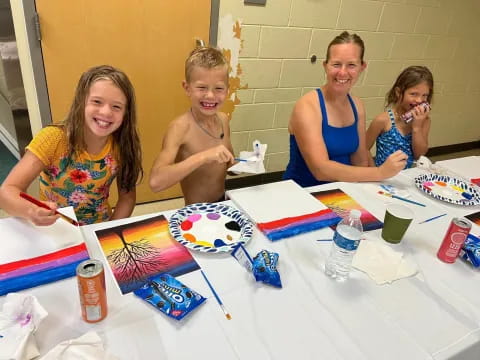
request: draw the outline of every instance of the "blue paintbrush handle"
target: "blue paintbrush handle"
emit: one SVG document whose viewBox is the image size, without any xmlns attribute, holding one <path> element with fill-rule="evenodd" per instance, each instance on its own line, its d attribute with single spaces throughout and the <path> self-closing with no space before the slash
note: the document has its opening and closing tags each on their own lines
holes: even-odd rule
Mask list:
<svg viewBox="0 0 480 360">
<path fill-rule="evenodd" d="M 410 203 L 414 204 L 424 207 L 427 205 L 411 200 L 395 195 L 391 195 L 393 199 L 394 198 L 397 199 Z"/>
</svg>

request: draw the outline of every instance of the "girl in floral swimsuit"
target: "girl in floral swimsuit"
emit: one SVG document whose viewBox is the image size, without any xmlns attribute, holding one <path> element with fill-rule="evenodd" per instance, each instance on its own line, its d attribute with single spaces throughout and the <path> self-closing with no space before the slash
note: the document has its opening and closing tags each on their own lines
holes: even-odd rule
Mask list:
<svg viewBox="0 0 480 360">
<path fill-rule="evenodd" d="M 25 218 L 37 225 L 49 225 L 55 222 L 58 217 L 54 212 L 34 205 L 20 197 L 19 193 L 26 190 L 33 180 L 38 176 L 40 181 L 40 198 L 51 208 L 70 206 L 74 208 L 78 221 L 82 224 L 88 224 L 131 216 L 136 200 L 135 187 L 138 179 L 143 175 L 140 144 L 136 126 L 136 110 L 133 86 L 126 75 L 121 71 L 109 66 L 97 66 L 89 70 L 82 75 L 77 86 L 74 100 L 67 116 L 63 123 L 46 127 L 39 132 L 27 147 L 25 155 L 12 170 L 0 188 L 0 206 L 12 215 Z M 118 200 L 113 213 L 108 202 L 110 186 L 117 178 L 118 192 Z"/>
</svg>

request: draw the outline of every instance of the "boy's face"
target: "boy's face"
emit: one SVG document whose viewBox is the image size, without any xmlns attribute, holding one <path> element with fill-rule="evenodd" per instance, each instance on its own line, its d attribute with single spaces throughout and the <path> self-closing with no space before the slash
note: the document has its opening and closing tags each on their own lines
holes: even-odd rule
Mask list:
<svg viewBox="0 0 480 360">
<path fill-rule="evenodd" d="M 214 115 L 219 110 L 226 98 L 228 91 L 228 76 L 226 66 L 219 66 L 211 69 L 195 66 L 192 71 L 189 82 L 184 81 L 183 86 L 187 95 L 190 99 L 192 108 L 206 116 Z"/>
</svg>

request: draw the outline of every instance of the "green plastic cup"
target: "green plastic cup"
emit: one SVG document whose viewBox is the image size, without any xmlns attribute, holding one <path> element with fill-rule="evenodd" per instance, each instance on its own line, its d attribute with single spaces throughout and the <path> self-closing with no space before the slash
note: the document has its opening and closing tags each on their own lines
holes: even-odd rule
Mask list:
<svg viewBox="0 0 480 360">
<path fill-rule="evenodd" d="M 384 224 L 381 235 L 384 240 L 390 243 L 397 244 L 401 241 L 403 237 L 414 217 L 414 212 L 408 207 L 404 205 L 396 204 L 389 204 L 387 206 L 384 220 Z"/>
</svg>

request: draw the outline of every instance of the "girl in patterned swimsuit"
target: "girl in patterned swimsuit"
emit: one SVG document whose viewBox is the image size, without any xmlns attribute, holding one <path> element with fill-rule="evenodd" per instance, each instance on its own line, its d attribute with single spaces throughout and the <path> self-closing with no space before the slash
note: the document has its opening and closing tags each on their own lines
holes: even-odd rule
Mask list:
<svg viewBox="0 0 480 360">
<path fill-rule="evenodd" d="M 51 208 L 73 206 L 78 220 L 82 225 L 130 216 L 136 203 L 136 193 L 135 188 L 137 181 L 143 174 L 140 143 L 136 127 L 136 107 L 133 87 L 127 76 L 119 70 L 109 66 L 99 66 L 90 69 L 82 75 L 76 88 L 75 97 L 68 114 L 63 123 L 46 127 L 39 132 L 27 147 L 26 153 L 10 173 L 0 188 L 0 206 L 11 215 L 25 218 L 36 225 L 50 225 L 58 219 L 53 210 L 47 210 L 32 204 L 19 196 L 20 191 L 25 191 L 38 175 L 40 183 L 40 198 Z M 116 177 L 119 197 L 113 213 L 108 202 L 110 186 Z"/>
<path fill-rule="evenodd" d="M 419 105 L 424 102 L 431 103 L 433 95 L 433 75 L 427 67 L 421 66 L 410 66 L 402 71 L 391 89 L 386 96 L 386 111 L 378 115 L 371 123 L 367 131 L 366 142 L 369 150 L 376 140 L 376 148 L 375 165 L 380 167 L 390 154 L 400 149 L 408 155 L 406 168 L 411 167 L 414 160 L 425 154 L 428 149 L 428 135 L 431 121 L 429 116 L 430 108 Z M 412 109 L 413 121 L 407 122 L 401 119 L 401 116 Z"/>
</svg>

